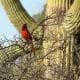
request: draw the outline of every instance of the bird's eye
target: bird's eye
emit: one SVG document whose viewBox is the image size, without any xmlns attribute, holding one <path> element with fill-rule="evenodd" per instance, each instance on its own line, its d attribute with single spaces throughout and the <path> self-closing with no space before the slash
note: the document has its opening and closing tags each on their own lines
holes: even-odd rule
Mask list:
<svg viewBox="0 0 80 80">
<path fill-rule="evenodd" d="M 25 30 L 25 28 L 21 29 L 24 30 Z"/>
<path fill-rule="evenodd" d="M 25 30 L 25 27 L 22 27 L 22 30 Z"/>
</svg>

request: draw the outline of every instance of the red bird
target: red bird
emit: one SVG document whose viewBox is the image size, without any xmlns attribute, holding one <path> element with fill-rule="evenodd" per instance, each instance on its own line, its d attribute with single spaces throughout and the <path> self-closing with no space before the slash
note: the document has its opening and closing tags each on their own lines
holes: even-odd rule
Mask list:
<svg viewBox="0 0 80 80">
<path fill-rule="evenodd" d="M 35 50 L 33 44 L 32 37 L 27 27 L 27 24 L 25 24 L 22 26 L 21 33 L 22 37 L 27 41 L 31 42 L 32 50 L 32 51 L 34 54 L 35 56 Z"/>
</svg>

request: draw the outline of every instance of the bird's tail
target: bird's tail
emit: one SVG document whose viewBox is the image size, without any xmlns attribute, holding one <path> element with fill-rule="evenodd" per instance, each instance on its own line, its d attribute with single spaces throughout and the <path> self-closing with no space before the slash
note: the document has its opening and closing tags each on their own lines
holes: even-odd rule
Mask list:
<svg viewBox="0 0 80 80">
<path fill-rule="evenodd" d="M 34 42 L 31 42 L 32 52 L 35 56 L 35 49 L 33 43 Z"/>
</svg>

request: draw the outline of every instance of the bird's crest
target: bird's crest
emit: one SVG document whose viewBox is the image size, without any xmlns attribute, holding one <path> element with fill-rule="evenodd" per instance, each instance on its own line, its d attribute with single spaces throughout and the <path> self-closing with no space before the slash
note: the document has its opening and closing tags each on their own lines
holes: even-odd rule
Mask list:
<svg viewBox="0 0 80 80">
<path fill-rule="evenodd" d="M 27 24 L 23 24 L 22 29 L 23 30 L 25 30 L 27 28 Z"/>
</svg>

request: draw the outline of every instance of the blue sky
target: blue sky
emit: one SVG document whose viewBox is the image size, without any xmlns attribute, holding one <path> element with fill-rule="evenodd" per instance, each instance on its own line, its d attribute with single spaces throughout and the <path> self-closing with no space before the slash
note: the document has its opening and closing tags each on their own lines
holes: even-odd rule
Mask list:
<svg viewBox="0 0 80 80">
<path fill-rule="evenodd" d="M 6 14 L 4 9 L 0 3 L 0 39 L 1 37 L 2 36 L 6 36 L 8 39 L 12 39 L 14 36 L 15 35 L 17 34 L 18 36 L 18 34 L 12 23 L 10 22 L 7 15 Z M 46 0 L 20 0 L 24 7 L 28 12 L 31 16 L 42 11 L 43 10 L 43 6 L 46 2 Z"/>
</svg>

